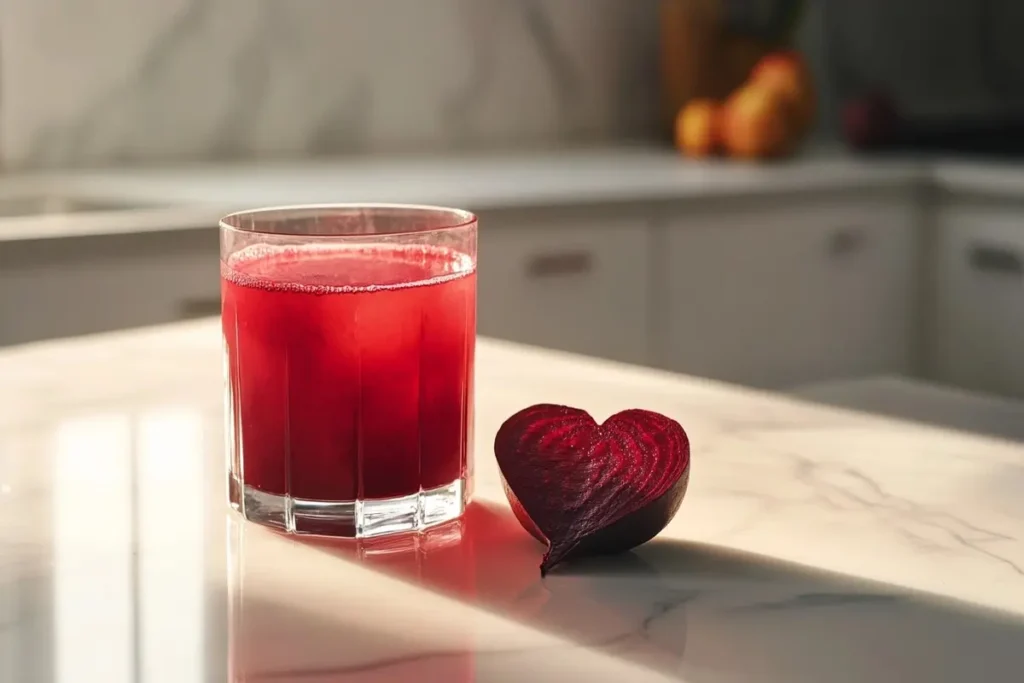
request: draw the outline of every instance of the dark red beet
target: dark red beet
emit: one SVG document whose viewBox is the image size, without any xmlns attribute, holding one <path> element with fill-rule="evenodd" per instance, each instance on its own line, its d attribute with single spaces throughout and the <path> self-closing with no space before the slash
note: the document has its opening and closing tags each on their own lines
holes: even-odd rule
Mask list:
<svg viewBox="0 0 1024 683">
<path fill-rule="evenodd" d="M 682 503 L 689 477 L 689 440 L 680 424 L 658 413 L 642 410 L 629 410 L 617 413 L 600 425 L 585 411 L 565 406 L 544 404 L 526 408 L 506 420 L 495 437 L 495 453 L 513 511 L 528 532 L 549 545 L 540 567 L 542 576 L 564 560 L 587 555 L 623 552 L 650 540 L 666 526 Z"/>
<path fill-rule="evenodd" d="M 842 112 L 842 126 L 846 140 L 854 149 L 867 150 L 883 147 L 893 141 L 898 131 L 901 121 L 898 111 L 890 98 L 882 92 L 876 92 L 846 103 Z"/>
</svg>

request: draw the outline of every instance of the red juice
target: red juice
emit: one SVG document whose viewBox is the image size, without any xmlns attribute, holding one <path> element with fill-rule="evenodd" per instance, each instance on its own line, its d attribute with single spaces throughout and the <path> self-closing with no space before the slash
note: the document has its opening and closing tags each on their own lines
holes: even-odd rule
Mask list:
<svg viewBox="0 0 1024 683">
<path fill-rule="evenodd" d="M 311 501 L 346 501 L 402 497 L 465 480 L 470 467 L 476 313 L 475 262 L 468 256 L 443 247 L 414 245 L 313 246 L 271 251 L 245 248 L 222 265 L 223 329 L 227 356 L 230 428 L 233 432 L 233 473 L 249 490 Z"/>
</svg>

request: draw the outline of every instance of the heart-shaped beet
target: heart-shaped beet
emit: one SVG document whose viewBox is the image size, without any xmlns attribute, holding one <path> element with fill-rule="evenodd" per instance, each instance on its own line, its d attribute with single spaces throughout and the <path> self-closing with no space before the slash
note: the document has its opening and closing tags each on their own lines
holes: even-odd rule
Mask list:
<svg viewBox="0 0 1024 683">
<path fill-rule="evenodd" d="M 542 404 L 523 409 L 504 422 L 495 437 L 495 453 L 511 508 L 526 530 L 549 546 L 540 566 L 542 576 L 564 560 L 585 555 L 623 552 L 650 540 L 666 526 L 680 506 L 687 487 L 689 472 L 689 441 L 683 428 L 674 420 L 654 412 L 633 409 L 617 413 L 600 425 L 585 411 L 565 406 Z"/>
</svg>

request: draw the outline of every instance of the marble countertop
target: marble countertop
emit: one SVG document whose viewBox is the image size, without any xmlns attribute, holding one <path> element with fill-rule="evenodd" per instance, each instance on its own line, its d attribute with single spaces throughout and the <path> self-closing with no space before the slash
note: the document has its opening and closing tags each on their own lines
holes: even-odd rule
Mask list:
<svg viewBox="0 0 1024 683">
<path fill-rule="evenodd" d="M 682 201 L 712 197 L 912 185 L 925 179 L 929 167 L 921 163 L 903 160 L 864 160 L 840 153 L 820 152 L 775 164 L 751 164 L 722 161 L 696 162 L 683 159 L 676 152 L 665 148 L 627 147 L 592 150 L 566 150 L 543 153 L 501 153 L 393 158 L 377 157 L 232 165 L 200 165 L 171 168 L 103 170 L 0 176 L 0 197 L 45 193 L 158 205 L 144 210 L 0 219 L 0 240 L 29 239 L 209 227 L 228 211 L 267 205 L 346 202 L 393 202 L 455 205 L 477 210 L 616 202 Z"/>
<path fill-rule="evenodd" d="M 207 321 L 6 349 L 0 357 L 0 682 L 197 683 L 232 681 L 495 681 L 888 682 L 1019 681 L 1024 651 L 1024 446 L 830 408 L 693 378 L 481 339 L 478 356 L 477 497 L 464 521 L 421 537 L 363 543 L 291 539 L 242 522 L 224 504 L 221 347 L 217 322 Z M 489 442 L 502 420 L 521 407 L 544 400 L 584 406 L 600 419 L 626 406 L 652 408 L 680 419 L 692 437 L 691 488 L 676 519 L 658 538 L 630 555 L 568 565 L 541 581 L 537 570 L 541 549 L 516 523 L 504 501 Z"/>
<path fill-rule="evenodd" d="M 1024 167 L 1012 163 L 853 156 L 840 150 L 820 149 L 780 163 L 752 164 L 723 160 L 701 162 L 683 159 L 671 149 L 643 146 L 584 150 L 407 157 L 376 157 L 219 165 L 204 164 L 166 168 L 139 168 L 0 175 L 0 205 L 7 197 L 50 195 L 140 204 L 139 210 L 0 218 L 0 241 L 208 228 L 227 212 L 258 206 L 307 203 L 362 202 L 392 202 L 454 205 L 479 210 L 616 202 L 682 201 L 720 197 L 926 185 L 943 190 L 1019 198 L 1024 184 Z"/>
</svg>

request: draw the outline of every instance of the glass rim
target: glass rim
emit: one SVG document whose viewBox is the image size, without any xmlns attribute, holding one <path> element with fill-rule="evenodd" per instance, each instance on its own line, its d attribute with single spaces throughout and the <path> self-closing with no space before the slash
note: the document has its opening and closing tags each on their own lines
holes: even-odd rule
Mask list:
<svg viewBox="0 0 1024 683">
<path fill-rule="evenodd" d="M 289 235 L 288 233 L 273 229 L 247 228 L 230 224 L 233 219 L 249 218 L 257 222 L 261 218 L 277 213 L 283 214 L 309 212 L 340 213 L 356 211 L 364 212 L 405 211 L 414 214 L 451 217 L 450 221 L 434 227 L 392 231 L 378 234 L 390 236 L 419 235 L 434 233 L 441 233 L 477 225 L 478 217 L 472 211 L 438 205 L 403 203 L 371 202 L 350 202 L 348 203 L 320 203 L 275 205 L 235 211 L 224 216 L 219 220 L 219 229 L 249 234 L 275 236 Z M 320 239 L 368 237 L 372 235 L 366 233 L 350 232 L 335 232 L 321 234 L 313 233 L 305 236 Z M 282 215 L 281 220 L 288 221 L 287 215 Z"/>
</svg>

